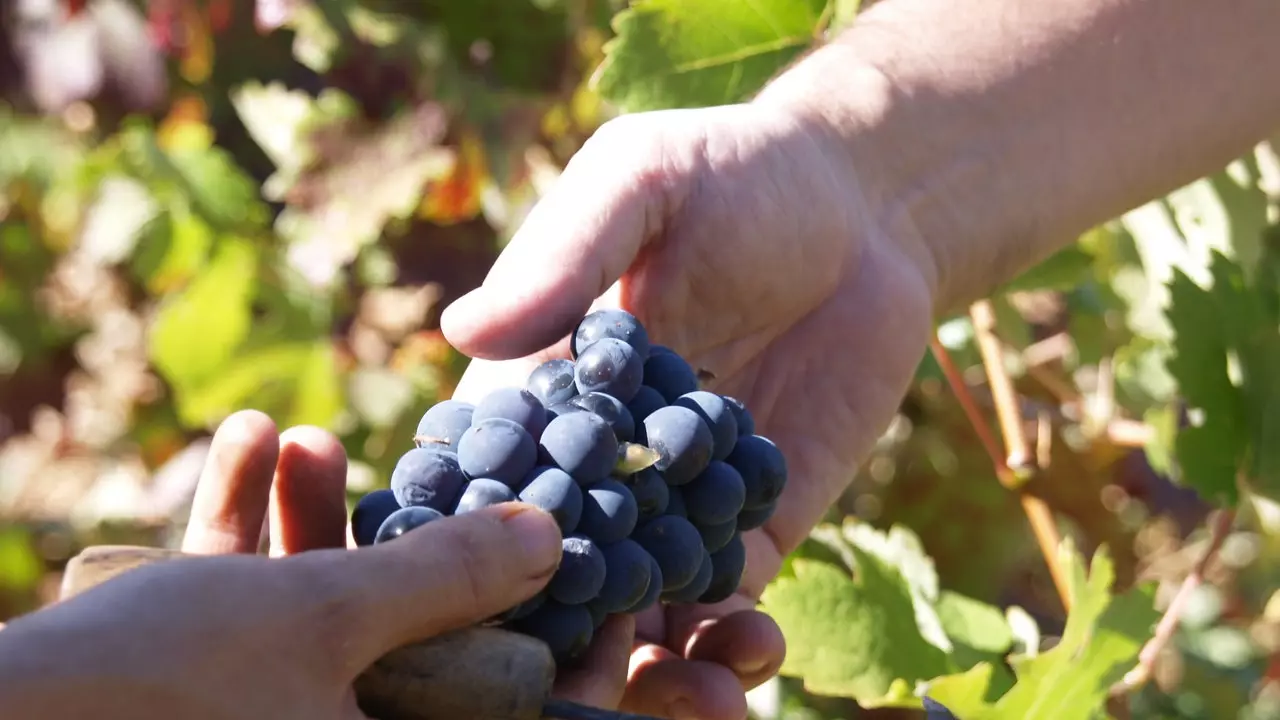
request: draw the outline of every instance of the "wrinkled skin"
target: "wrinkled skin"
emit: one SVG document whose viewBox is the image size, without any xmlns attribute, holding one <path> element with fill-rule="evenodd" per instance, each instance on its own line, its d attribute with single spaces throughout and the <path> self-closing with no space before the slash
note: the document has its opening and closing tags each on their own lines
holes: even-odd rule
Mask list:
<svg viewBox="0 0 1280 720">
<path fill-rule="evenodd" d="M 820 128 L 769 106 L 739 105 L 719 108 L 636 114 L 609 123 L 585 145 L 503 252 L 481 287 L 445 310 L 443 332 L 456 347 L 475 358 L 454 396 L 473 401 L 495 386 L 522 385 L 529 371 L 547 357 L 567 357 L 567 334 L 590 307 L 618 306 L 637 314 L 656 343 L 668 345 L 716 377 L 709 388 L 744 400 L 757 420 L 758 432 L 776 441 L 788 458 L 790 480 L 773 519 L 761 530 L 747 533 L 748 569 L 740 594 L 718 605 L 647 611 L 637 618 L 637 637 L 622 709 L 684 719 L 737 720 L 746 714 L 743 692 L 776 674 L 786 648 L 773 620 L 753 610 L 761 591 L 853 476 L 857 464 L 892 417 L 924 351 L 930 328 L 935 274 L 916 239 L 884 233 L 875 220 L 883 214 L 849 150 Z"/>
</svg>

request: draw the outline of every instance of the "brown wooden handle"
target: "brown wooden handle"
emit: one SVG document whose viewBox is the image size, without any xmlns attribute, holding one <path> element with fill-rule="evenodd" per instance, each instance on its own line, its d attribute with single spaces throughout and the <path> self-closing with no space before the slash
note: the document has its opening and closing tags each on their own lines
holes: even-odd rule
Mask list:
<svg viewBox="0 0 1280 720">
<path fill-rule="evenodd" d="M 532 638 L 496 628 L 473 627 L 449 633 L 427 641 L 406 646 L 387 654 L 356 679 L 355 687 L 361 710 L 379 720 L 539 720 L 550 694 L 556 667 L 547 645 Z M 166 561 L 194 557 L 177 551 L 134 546 L 99 546 L 88 548 L 69 562 L 64 574 L 60 597 L 69 598 L 135 568 Z"/>
</svg>

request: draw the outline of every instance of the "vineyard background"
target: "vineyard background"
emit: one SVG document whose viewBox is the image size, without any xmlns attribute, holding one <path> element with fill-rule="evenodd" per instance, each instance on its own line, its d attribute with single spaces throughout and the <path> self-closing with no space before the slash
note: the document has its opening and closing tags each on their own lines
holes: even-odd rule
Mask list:
<svg viewBox="0 0 1280 720">
<path fill-rule="evenodd" d="M 635 15 L 627 56 L 594 81 L 623 3 L 603 0 L 149 0 L 16 0 L 5 4 L 0 62 L 0 620 L 34 609 L 55 597 L 60 567 L 84 545 L 105 542 L 167 544 L 179 536 L 210 429 L 232 409 L 258 407 L 282 425 L 317 424 L 338 432 L 352 459 L 351 496 L 383 484 L 425 407 L 448 396 L 466 364 L 435 329 L 439 310 L 477 284 L 529 208 L 594 129 L 619 110 L 737 101 L 787 60 L 786 53 L 751 66 L 737 94 L 712 98 L 696 83 L 645 84 L 636 73 L 698 48 L 642 31 L 644 22 L 735 22 L 737 0 L 648 0 L 649 20 Z M 1063 632 L 1064 610 L 1024 509 L 1024 495 L 1006 488 L 958 398 L 966 398 L 998 429 L 1002 380 L 1011 378 L 1028 442 L 1026 495 L 1049 506 L 1059 529 L 1088 555 L 1105 544 L 1114 563 L 1117 592 L 1141 585 L 1161 612 L 1205 553 L 1215 504 L 1234 492 L 1220 477 L 1196 474 L 1174 447 L 1178 430 L 1197 423 L 1186 375 L 1167 363 L 1186 347 L 1211 344 L 1215 317 L 1178 318 L 1178 276 L 1184 300 L 1208 285 L 1215 251 L 1247 268 L 1269 268 L 1280 190 L 1279 146 L 1264 144 L 1229 167 L 1095 230 L 974 309 L 940 324 L 938 340 L 964 381 L 958 396 L 934 354 L 925 358 L 902 410 L 829 519 L 854 516 L 880 529 L 909 528 L 932 561 L 938 586 L 993 605 L 1023 607 L 1049 646 Z M 1148 683 L 1111 711 L 1119 717 L 1280 719 L 1280 507 L 1255 495 L 1211 559 Z M 798 679 L 785 678 L 752 695 L 761 716 L 795 719 L 914 717 L 916 710 L 858 709 L 852 700 L 806 693 Z M 814 36 L 856 20 L 855 1 L 760 2 Z M 1016 640 L 1027 640 L 1026 625 L 1010 622 Z M 1267 448 L 1269 436 L 1253 433 L 1253 448 Z M 1253 469 L 1265 487 L 1270 468 Z"/>
</svg>

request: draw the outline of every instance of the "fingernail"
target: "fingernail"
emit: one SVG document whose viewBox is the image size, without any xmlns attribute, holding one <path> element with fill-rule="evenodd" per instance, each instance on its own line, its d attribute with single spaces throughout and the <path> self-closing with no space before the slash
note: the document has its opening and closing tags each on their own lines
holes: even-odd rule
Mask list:
<svg viewBox="0 0 1280 720">
<path fill-rule="evenodd" d="M 699 720 L 692 705 L 688 700 L 680 699 L 671 703 L 668 707 L 668 716 L 674 720 Z"/>
<path fill-rule="evenodd" d="M 740 677 L 746 678 L 762 672 L 768 663 L 766 660 L 744 660 L 733 663 L 733 671 Z"/>
<path fill-rule="evenodd" d="M 558 525 L 551 515 L 537 508 L 524 504 L 514 503 L 508 508 L 502 522 L 512 535 L 512 552 L 522 554 L 530 570 L 530 576 L 540 576 L 555 569 L 560 560 L 562 551 L 562 540 Z"/>
</svg>

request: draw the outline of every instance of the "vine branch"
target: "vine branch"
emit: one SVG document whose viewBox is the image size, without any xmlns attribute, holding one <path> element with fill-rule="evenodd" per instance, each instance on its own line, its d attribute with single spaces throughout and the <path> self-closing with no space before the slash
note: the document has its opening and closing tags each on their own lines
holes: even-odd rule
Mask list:
<svg viewBox="0 0 1280 720">
<path fill-rule="evenodd" d="M 989 456 L 1000 484 L 1017 495 L 1046 563 L 1063 606 L 1069 611 L 1071 606 L 1068 577 L 1058 558 L 1061 537 L 1048 505 L 1025 491 L 1025 480 L 1010 467 L 1008 456 L 1016 456 L 1016 449 L 1021 448 L 1021 463 L 1034 464 L 1022 425 L 1022 415 L 1010 381 L 999 357 L 1000 343 L 988 332 L 978 331 L 979 343 L 998 415 L 1003 426 L 1013 426 L 1013 431 L 1005 429 L 1005 437 L 1010 446 L 1009 454 L 1002 453 L 990 425 L 978 409 L 977 403 L 950 355 L 935 335 L 931 341 L 930 348 L 959 403 Z M 993 340 L 996 355 L 994 363 L 987 356 Z"/>
</svg>

